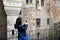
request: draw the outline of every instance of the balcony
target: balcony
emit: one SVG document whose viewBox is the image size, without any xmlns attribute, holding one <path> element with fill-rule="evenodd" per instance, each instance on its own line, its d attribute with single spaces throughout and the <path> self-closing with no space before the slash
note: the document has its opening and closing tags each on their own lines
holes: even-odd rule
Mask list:
<svg viewBox="0 0 60 40">
<path fill-rule="evenodd" d="M 56 29 L 44 29 L 42 30 L 31 30 L 27 32 L 29 36 L 29 40 L 60 40 L 60 36 L 59 32 L 60 34 L 60 30 Z M 7 40 L 18 40 L 18 31 L 17 31 L 11 30 L 13 31 L 7 31 Z M 1 35 L 2 33 L 2 32 L 0 32 L 1 33 L 0 35 L 3 36 Z M 5 38 L 4 36 L 3 38 Z M 0 39 L 1 40 L 1 38 Z"/>
</svg>

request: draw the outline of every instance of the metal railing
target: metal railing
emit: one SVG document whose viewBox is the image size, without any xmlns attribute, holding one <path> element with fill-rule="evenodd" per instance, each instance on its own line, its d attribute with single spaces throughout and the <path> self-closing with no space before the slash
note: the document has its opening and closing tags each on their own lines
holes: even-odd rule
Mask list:
<svg viewBox="0 0 60 40">
<path fill-rule="evenodd" d="M 40 30 L 31 30 L 27 32 L 29 37 L 29 40 L 60 40 L 60 30 L 56 29 L 44 29 Z M 18 38 L 18 32 L 13 30 L 12 31 L 8 31 L 7 34 L 7 40 L 17 40 Z M 0 32 L 1 34 L 3 33 L 1 32 Z M 0 38 L 1 38 L 1 37 L 0 36 Z"/>
</svg>

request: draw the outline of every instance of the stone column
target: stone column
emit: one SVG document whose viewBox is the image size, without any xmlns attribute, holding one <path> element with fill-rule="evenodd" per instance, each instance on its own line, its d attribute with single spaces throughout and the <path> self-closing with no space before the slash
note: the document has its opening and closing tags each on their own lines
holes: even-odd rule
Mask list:
<svg viewBox="0 0 60 40">
<path fill-rule="evenodd" d="M 5 12 L 3 4 L 3 0 L 0 0 L 0 40 L 7 40 L 7 16 Z"/>
</svg>

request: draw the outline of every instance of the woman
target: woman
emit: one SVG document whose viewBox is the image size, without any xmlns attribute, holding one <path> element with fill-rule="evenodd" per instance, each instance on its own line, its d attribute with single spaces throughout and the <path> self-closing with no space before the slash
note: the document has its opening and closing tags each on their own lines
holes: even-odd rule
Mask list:
<svg viewBox="0 0 60 40">
<path fill-rule="evenodd" d="M 18 40 L 28 40 L 28 36 L 26 32 L 28 25 L 27 24 L 23 24 L 22 26 L 21 18 L 17 18 L 16 23 L 14 26 L 16 30 L 17 28 L 18 32 Z"/>
</svg>

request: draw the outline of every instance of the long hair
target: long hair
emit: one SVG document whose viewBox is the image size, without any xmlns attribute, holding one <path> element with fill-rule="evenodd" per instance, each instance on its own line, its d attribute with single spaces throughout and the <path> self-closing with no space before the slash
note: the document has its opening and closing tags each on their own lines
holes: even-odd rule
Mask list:
<svg viewBox="0 0 60 40">
<path fill-rule="evenodd" d="M 20 24 L 21 26 L 22 22 L 22 18 L 17 18 L 16 20 L 16 24 Z"/>
</svg>

